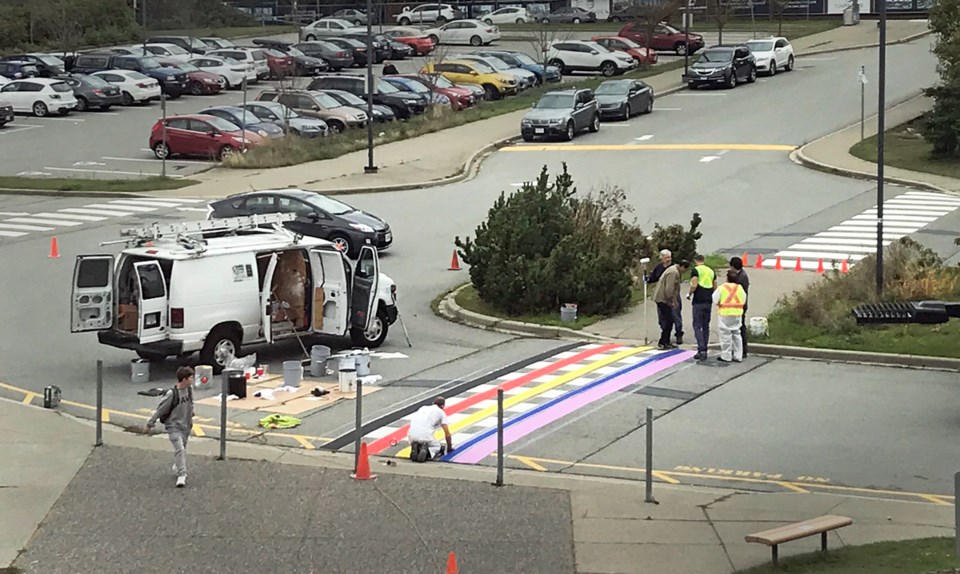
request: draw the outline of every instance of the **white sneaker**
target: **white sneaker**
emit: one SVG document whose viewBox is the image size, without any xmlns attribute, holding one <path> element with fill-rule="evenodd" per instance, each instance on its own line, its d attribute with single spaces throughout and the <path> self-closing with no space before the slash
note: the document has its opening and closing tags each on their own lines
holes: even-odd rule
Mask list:
<svg viewBox="0 0 960 574">
<path fill-rule="evenodd" d="M 181 488 L 185 486 L 186 484 L 186 476 L 178 476 L 176 482 L 176 486 L 177 488 Z"/>
</svg>

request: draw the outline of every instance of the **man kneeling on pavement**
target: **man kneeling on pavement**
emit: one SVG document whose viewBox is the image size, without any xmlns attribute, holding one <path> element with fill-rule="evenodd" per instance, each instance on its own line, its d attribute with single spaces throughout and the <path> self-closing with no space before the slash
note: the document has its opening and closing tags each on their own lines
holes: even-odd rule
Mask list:
<svg viewBox="0 0 960 574">
<path fill-rule="evenodd" d="M 423 462 L 437 458 L 453 451 L 452 439 L 448 424 L 448 418 L 444 411 L 445 401 L 444 397 L 437 397 L 432 404 L 424 406 L 414 413 L 409 423 L 408 440 L 411 445 L 410 459 L 416 462 Z M 436 431 L 442 428 L 446 443 L 446 450 L 441 442 L 436 439 Z"/>
</svg>

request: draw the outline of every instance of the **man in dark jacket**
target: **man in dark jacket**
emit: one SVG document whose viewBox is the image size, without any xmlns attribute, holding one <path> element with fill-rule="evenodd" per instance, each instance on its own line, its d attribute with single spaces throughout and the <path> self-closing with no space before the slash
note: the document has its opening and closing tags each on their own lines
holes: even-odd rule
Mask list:
<svg viewBox="0 0 960 574">
<path fill-rule="evenodd" d="M 396 67 L 392 63 L 384 61 L 383 75 L 395 75 L 399 73 Z"/>
<path fill-rule="evenodd" d="M 667 249 L 662 249 L 660 253 L 661 262 L 656 265 L 647 279 L 647 284 L 657 283 L 660 279 L 664 271 L 672 265 L 672 252 Z M 676 305 L 671 308 L 672 312 L 672 323 L 675 330 L 676 344 L 681 345 L 683 341 L 682 308 L 682 299 L 679 292 Z"/>
<path fill-rule="evenodd" d="M 742 319 L 740 331 L 741 331 L 742 349 L 743 349 L 742 356 L 746 359 L 748 348 L 746 323 L 747 325 L 747 313 L 749 301 L 749 289 L 750 283 L 748 275 L 744 268 L 742 259 L 739 257 L 732 257 L 730 261 L 730 266 L 738 272 L 737 283 L 742 286 L 747 295 L 747 302 L 744 306 L 744 313 Z"/>
</svg>

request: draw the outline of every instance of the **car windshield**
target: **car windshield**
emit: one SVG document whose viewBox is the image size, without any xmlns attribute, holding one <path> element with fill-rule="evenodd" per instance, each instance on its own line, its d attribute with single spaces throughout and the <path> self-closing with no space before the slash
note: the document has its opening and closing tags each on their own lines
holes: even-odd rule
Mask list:
<svg viewBox="0 0 960 574">
<path fill-rule="evenodd" d="M 416 81 L 403 81 L 402 84 L 407 87 L 412 91 L 418 93 L 428 93 L 429 91 L 427 87 L 420 83 Z"/>
<path fill-rule="evenodd" d="M 640 48 L 641 46 L 637 43 L 629 39 L 625 38 L 618 38 L 619 42 L 626 46 L 630 48 Z"/>
<path fill-rule="evenodd" d="M 752 51 L 772 51 L 774 42 L 770 41 L 748 41 L 747 44 L 748 48 Z"/>
<path fill-rule="evenodd" d="M 513 55 L 521 64 L 526 65 L 531 65 L 535 66 L 539 64 L 529 56 L 521 53 L 513 54 Z"/>
<path fill-rule="evenodd" d="M 536 105 L 536 109 L 568 109 L 573 108 L 574 98 L 571 94 L 547 94 L 542 96 Z"/>
<path fill-rule="evenodd" d="M 341 104 L 335 99 L 329 95 L 321 92 L 314 94 L 317 101 L 323 108 L 329 109 L 341 107 Z"/>
<path fill-rule="evenodd" d="M 733 57 L 733 50 L 707 50 L 701 54 L 698 62 L 709 63 L 726 63 L 732 61 Z"/>
<path fill-rule="evenodd" d="M 153 58 L 141 58 L 141 67 L 144 69 L 157 69 L 161 67 L 158 61 Z"/>
<path fill-rule="evenodd" d="M 130 79 L 137 80 L 146 80 L 151 78 L 139 72 L 133 71 L 127 71 L 127 75 Z"/>
<path fill-rule="evenodd" d="M 496 70 L 489 65 L 484 62 L 477 61 L 475 60 L 471 60 L 471 64 L 476 71 L 483 73 L 495 73 Z"/>
<path fill-rule="evenodd" d="M 322 48 L 328 50 L 337 52 L 341 50 L 340 47 L 330 42 L 322 41 L 316 41 L 315 43 Z"/>
<path fill-rule="evenodd" d="M 444 88 L 451 88 L 455 85 L 447 79 L 441 75 L 435 75 L 427 79 L 428 81 L 432 81 L 436 86 Z"/>
<path fill-rule="evenodd" d="M 301 117 L 294 109 L 284 106 L 276 105 L 278 106 L 263 106 L 275 115 L 281 118 L 295 119 Z"/>
<path fill-rule="evenodd" d="M 176 66 L 181 70 L 187 72 L 197 72 L 201 70 L 194 65 L 189 63 L 180 63 Z"/>
<path fill-rule="evenodd" d="M 292 47 L 288 47 L 287 51 L 290 55 L 294 56 L 305 57 L 304 53 L 298 49 L 291 46 Z"/>
<path fill-rule="evenodd" d="M 169 45 L 164 47 L 172 54 L 182 55 L 183 54 L 189 54 L 189 52 L 181 47 L 176 45 Z M 201 44 L 200 48 L 202 49 L 206 47 Z"/>
<path fill-rule="evenodd" d="M 307 202 L 325 212 L 335 215 L 342 215 L 356 211 L 356 209 L 346 204 L 332 198 L 321 195 L 315 195 L 306 200 Z"/>
<path fill-rule="evenodd" d="M 501 60 L 497 58 L 492 57 L 488 57 L 483 60 L 484 63 L 488 63 L 492 67 L 497 70 L 507 70 L 511 68 Z"/>
<path fill-rule="evenodd" d="M 89 75 L 91 76 L 85 76 L 78 78 L 81 82 L 91 87 L 98 88 L 111 87 L 110 83 L 97 76 Z"/>
<path fill-rule="evenodd" d="M 212 116 L 205 120 L 216 129 L 225 132 L 236 132 L 242 129 L 235 124 L 222 118 L 216 116 Z"/>
<path fill-rule="evenodd" d="M 381 79 L 378 82 L 377 86 L 380 93 L 396 93 L 400 92 L 400 90 L 388 82 Z"/>
<path fill-rule="evenodd" d="M 43 55 L 36 56 L 39 60 L 47 65 L 51 66 L 62 67 L 65 63 L 59 59 L 55 57 Z"/>
<path fill-rule="evenodd" d="M 597 87 L 595 94 L 599 95 L 623 95 L 628 93 L 629 89 L 629 82 L 615 81 L 613 82 L 606 82 Z"/>
<path fill-rule="evenodd" d="M 277 58 L 281 58 L 285 57 L 285 54 L 277 50 L 269 48 L 263 48 L 264 52 L 272 57 Z"/>
<path fill-rule="evenodd" d="M 337 91 L 335 97 L 342 101 L 346 104 L 352 106 L 365 106 L 366 102 L 359 97 L 349 92 Z"/>
</svg>

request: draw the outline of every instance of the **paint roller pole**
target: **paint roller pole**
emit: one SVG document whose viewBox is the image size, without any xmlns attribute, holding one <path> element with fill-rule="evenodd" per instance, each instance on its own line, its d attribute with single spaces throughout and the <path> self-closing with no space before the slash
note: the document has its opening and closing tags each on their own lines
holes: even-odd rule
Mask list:
<svg viewBox="0 0 960 574">
<path fill-rule="evenodd" d="M 497 390 L 497 476 L 495 486 L 504 486 L 504 481 L 503 477 L 504 473 L 504 447 L 503 424 L 503 406 L 504 392 L 502 386 L 499 386 Z"/>
<path fill-rule="evenodd" d="M 220 445 L 219 456 L 217 460 L 226 460 L 226 431 L 227 409 L 228 385 L 228 371 L 224 371 L 221 376 L 221 388 L 220 423 L 220 435 L 219 439 Z"/>
<path fill-rule="evenodd" d="M 659 504 L 657 500 L 653 497 L 652 488 L 653 456 L 653 409 L 647 406 L 646 411 L 646 462 L 645 475 L 646 489 L 645 502 L 650 503 Z"/>
<path fill-rule="evenodd" d="M 99 447 L 103 445 L 102 435 L 103 407 L 103 361 L 98 358 L 96 371 L 97 373 L 96 402 L 96 439 L 95 446 Z"/>
<path fill-rule="evenodd" d="M 356 382 L 356 401 L 355 424 L 355 458 L 354 471 L 355 475 L 357 472 L 359 461 L 361 440 L 362 436 L 361 430 L 362 408 L 362 387 L 363 385 L 361 377 L 357 377 Z"/>
</svg>

